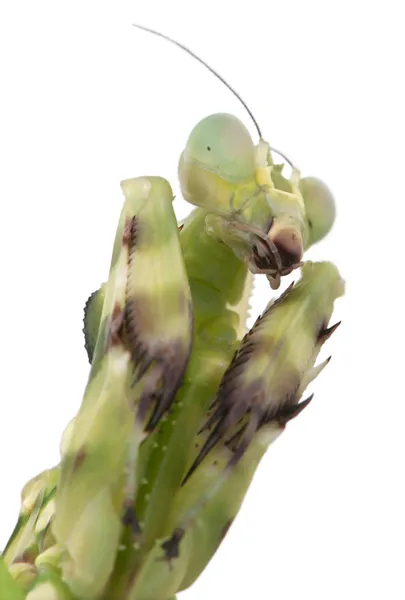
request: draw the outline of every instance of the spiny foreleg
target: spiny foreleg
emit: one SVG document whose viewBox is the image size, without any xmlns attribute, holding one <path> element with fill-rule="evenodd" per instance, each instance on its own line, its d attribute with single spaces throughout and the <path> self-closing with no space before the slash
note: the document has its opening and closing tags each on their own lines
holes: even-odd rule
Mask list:
<svg viewBox="0 0 405 600">
<path fill-rule="evenodd" d="M 191 349 L 192 331 L 192 313 L 190 292 L 180 247 L 177 224 L 172 205 L 173 195 L 168 183 L 160 178 L 139 178 L 123 181 L 122 186 L 125 198 L 116 236 L 108 281 L 93 308 L 99 315 L 88 329 L 93 334 L 85 338 L 94 346 L 94 333 L 97 329 L 96 344 L 92 351 L 92 366 L 88 383 L 80 410 L 72 426 L 67 449 L 63 456 L 56 500 L 56 514 L 52 527 L 56 540 L 65 549 L 64 578 L 79 597 L 95 597 L 105 586 L 113 568 L 123 531 L 130 525 L 139 533 L 139 528 L 134 511 L 139 447 L 171 405 L 186 368 Z M 86 317 L 93 314 L 89 305 Z"/>
<path fill-rule="evenodd" d="M 269 445 L 284 429 L 287 423 L 307 406 L 311 398 L 300 400 L 307 385 L 322 369 L 329 360 L 314 368 L 315 360 L 323 344 L 337 326 L 328 327 L 335 299 L 343 294 L 344 284 L 336 268 L 330 263 L 305 263 L 300 283 L 291 286 L 279 299 L 270 304 L 243 340 L 223 378 L 216 397 L 198 437 L 199 450 L 190 466 L 168 523 L 166 539 L 161 547 L 168 561 L 181 554 L 181 545 L 191 536 L 193 547 L 193 559 L 183 589 L 191 584 L 205 566 L 222 539 L 221 531 L 225 531 L 236 515 L 258 463 Z"/>
</svg>

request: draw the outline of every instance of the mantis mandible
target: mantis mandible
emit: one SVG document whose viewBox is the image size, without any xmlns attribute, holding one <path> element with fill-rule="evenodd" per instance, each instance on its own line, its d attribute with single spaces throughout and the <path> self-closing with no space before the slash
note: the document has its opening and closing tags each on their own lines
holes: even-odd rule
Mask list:
<svg viewBox="0 0 405 600">
<path fill-rule="evenodd" d="M 234 116 L 220 113 L 203 118 L 191 132 L 179 162 L 178 174 L 183 198 L 196 207 L 179 226 L 173 208 L 173 193 L 169 183 L 161 177 L 139 177 L 121 182 L 124 202 L 116 234 L 108 280 L 86 302 L 84 324 L 85 345 L 91 368 L 81 408 L 62 439 L 61 465 L 33 479 L 24 490 L 21 517 L 4 553 L 5 563 L 33 600 L 51 586 L 55 598 L 79 599 L 170 600 L 193 583 L 213 556 L 239 509 L 261 457 L 292 419 L 307 406 L 312 397 L 300 400 L 306 388 L 330 360 L 314 366 L 319 350 L 337 326 L 328 327 L 335 300 L 344 293 L 344 283 L 333 263 L 303 263 L 304 251 L 327 235 L 335 219 L 335 203 L 327 186 L 317 178 L 303 177 L 292 164 L 290 177 L 283 176 L 283 165 L 274 162 L 273 153 L 246 103 L 216 72 L 188 49 L 160 33 L 138 26 L 175 43 L 208 67 L 242 102 L 254 122 L 260 139 L 256 145 L 244 124 Z M 270 303 L 249 331 L 245 328 L 253 275 L 266 275 L 273 290 L 279 287 L 281 278 L 302 266 L 302 279 Z M 23 560 L 31 551 L 29 568 Z"/>
</svg>

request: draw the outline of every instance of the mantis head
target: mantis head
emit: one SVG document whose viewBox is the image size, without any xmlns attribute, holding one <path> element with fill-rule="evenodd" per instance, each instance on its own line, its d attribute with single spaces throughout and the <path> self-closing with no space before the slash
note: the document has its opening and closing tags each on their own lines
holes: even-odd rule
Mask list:
<svg viewBox="0 0 405 600">
<path fill-rule="evenodd" d="M 335 216 L 335 207 L 332 195 L 324 183 L 315 178 L 301 178 L 298 170 L 294 168 L 290 180 L 282 175 L 282 165 L 273 165 L 269 144 L 261 139 L 256 147 L 244 123 L 232 115 L 222 113 L 209 116 L 200 121 L 192 131 L 179 161 L 179 178 L 184 198 L 189 202 L 207 210 L 207 231 L 224 242 L 245 262 L 253 273 L 265 273 L 271 278 L 289 273 L 300 264 L 304 250 L 324 237 L 332 227 Z"/>
<path fill-rule="evenodd" d="M 256 147 L 244 124 L 234 116 L 224 113 L 211 115 L 200 121 L 191 133 L 179 161 L 179 178 L 184 198 L 189 202 L 207 210 L 206 224 L 208 232 L 228 245 L 240 259 L 246 262 L 253 273 L 284 274 L 299 264 L 303 250 L 304 207 L 300 192 L 298 202 L 288 182 L 279 171 L 274 171 L 276 186 L 281 186 L 281 196 L 287 190 L 288 202 L 279 199 L 271 175 L 269 145 L 261 139 Z M 274 193 L 268 193 L 268 183 Z"/>
</svg>

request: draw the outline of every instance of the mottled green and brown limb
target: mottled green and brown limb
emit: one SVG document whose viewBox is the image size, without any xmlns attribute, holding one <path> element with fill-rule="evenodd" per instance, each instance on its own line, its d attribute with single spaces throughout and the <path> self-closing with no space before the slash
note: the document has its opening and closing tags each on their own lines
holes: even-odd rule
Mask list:
<svg viewBox="0 0 405 600">
<path fill-rule="evenodd" d="M 223 528 L 234 517 L 249 484 L 251 475 L 266 447 L 283 431 L 287 422 L 296 416 L 311 400 L 299 401 L 309 382 L 323 369 L 328 360 L 314 368 L 314 363 L 323 344 L 337 326 L 328 327 L 335 299 L 343 294 L 344 284 L 336 268 L 330 263 L 305 263 L 301 281 L 287 290 L 277 301 L 271 303 L 242 342 L 223 377 L 210 415 L 200 433 L 202 449 L 197 453 L 176 500 L 175 507 L 168 522 L 175 528 L 161 547 L 168 557 L 181 553 L 179 546 L 187 536 L 197 535 L 205 512 L 210 514 L 211 523 L 217 520 L 215 506 L 220 513 Z M 225 509 L 224 501 L 233 503 L 234 509 Z M 217 526 L 212 543 L 219 543 Z M 238 482 L 240 487 L 232 491 L 231 481 Z M 206 557 L 215 550 L 211 545 Z"/>
<path fill-rule="evenodd" d="M 76 418 L 68 447 L 61 466 L 61 478 L 57 496 L 57 512 L 52 526 L 56 539 L 66 550 L 65 580 L 69 581 L 73 591 L 85 597 L 95 596 L 105 585 L 112 570 L 124 523 L 136 524 L 134 509 L 137 481 L 137 459 L 140 445 L 170 406 L 184 373 L 191 348 L 192 330 L 191 297 L 179 241 L 177 224 L 172 205 L 173 196 L 169 185 L 162 178 L 139 178 L 122 182 L 125 201 L 119 222 L 108 281 L 105 288 L 103 305 L 89 380 L 81 408 Z M 93 561 L 91 549 L 101 542 L 100 534 L 107 536 L 109 543 L 101 560 Z M 100 521 L 105 531 L 101 533 Z M 86 572 L 86 580 L 80 575 Z"/>
</svg>

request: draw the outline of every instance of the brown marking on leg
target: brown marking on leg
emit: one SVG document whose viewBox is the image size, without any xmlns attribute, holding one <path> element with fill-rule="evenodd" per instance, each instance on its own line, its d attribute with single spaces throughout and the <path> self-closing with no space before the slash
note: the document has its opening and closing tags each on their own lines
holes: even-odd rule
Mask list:
<svg viewBox="0 0 405 600">
<path fill-rule="evenodd" d="M 82 446 L 78 451 L 75 456 L 73 463 L 73 472 L 77 471 L 80 468 L 84 461 L 87 455 L 87 453 L 84 447 Z"/>
<path fill-rule="evenodd" d="M 124 503 L 124 513 L 122 517 L 121 521 L 124 527 L 129 527 L 133 534 L 134 534 L 135 538 L 139 538 L 142 532 L 140 524 L 136 514 L 136 512 L 131 500 L 131 502 L 129 505 L 128 502 Z"/>
<path fill-rule="evenodd" d="M 133 240 L 136 227 L 136 217 L 131 217 L 133 218 L 126 217 L 125 225 L 122 236 L 122 245 L 131 249 L 133 244 L 134 240 Z"/>
<path fill-rule="evenodd" d="M 157 560 L 163 561 L 168 563 L 170 571 L 172 568 L 172 561 L 177 558 L 178 558 L 180 554 L 179 545 L 185 534 L 185 530 L 181 528 L 176 528 L 173 532 L 172 536 L 167 540 L 161 544 L 161 547 L 164 551 L 165 555 Z"/>
<path fill-rule="evenodd" d="M 124 317 L 124 312 L 117 303 L 113 309 L 110 322 L 109 335 L 109 347 L 119 345 L 123 343 L 122 335 L 123 331 Z"/>
<path fill-rule="evenodd" d="M 145 427 L 145 431 L 152 432 L 165 412 L 169 410 L 175 394 L 181 383 L 191 350 L 191 337 L 188 349 L 181 340 L 175 338 L 171 341 L 159 343 L 155 340 L 152 344 L 148 338 L 148 331 L 154 331 L 154 316 L 149 301 L 145 298 L 128 299 L 124 308 L 124 316 L 126 337 L 135 372 L 134 385 L 145 376 L 142 395 L 140 401 L 140 417 L 145 418 L 154 401 L 155 405 L 151 416 Z M 190 314 L 189 304 L 184 302 L 184 310 Z M 192 328 L 192 321 L 189 327 Z"/>
<path fill-rule="evenodd" d="M 36 544 L 32 545 L 24 550 L 21 556 L 17 557 L 14 562 L 20 562 L 29 563 L 32 565 L 34 565 L 39 553 L 39 550 Z"/>
</svg>

